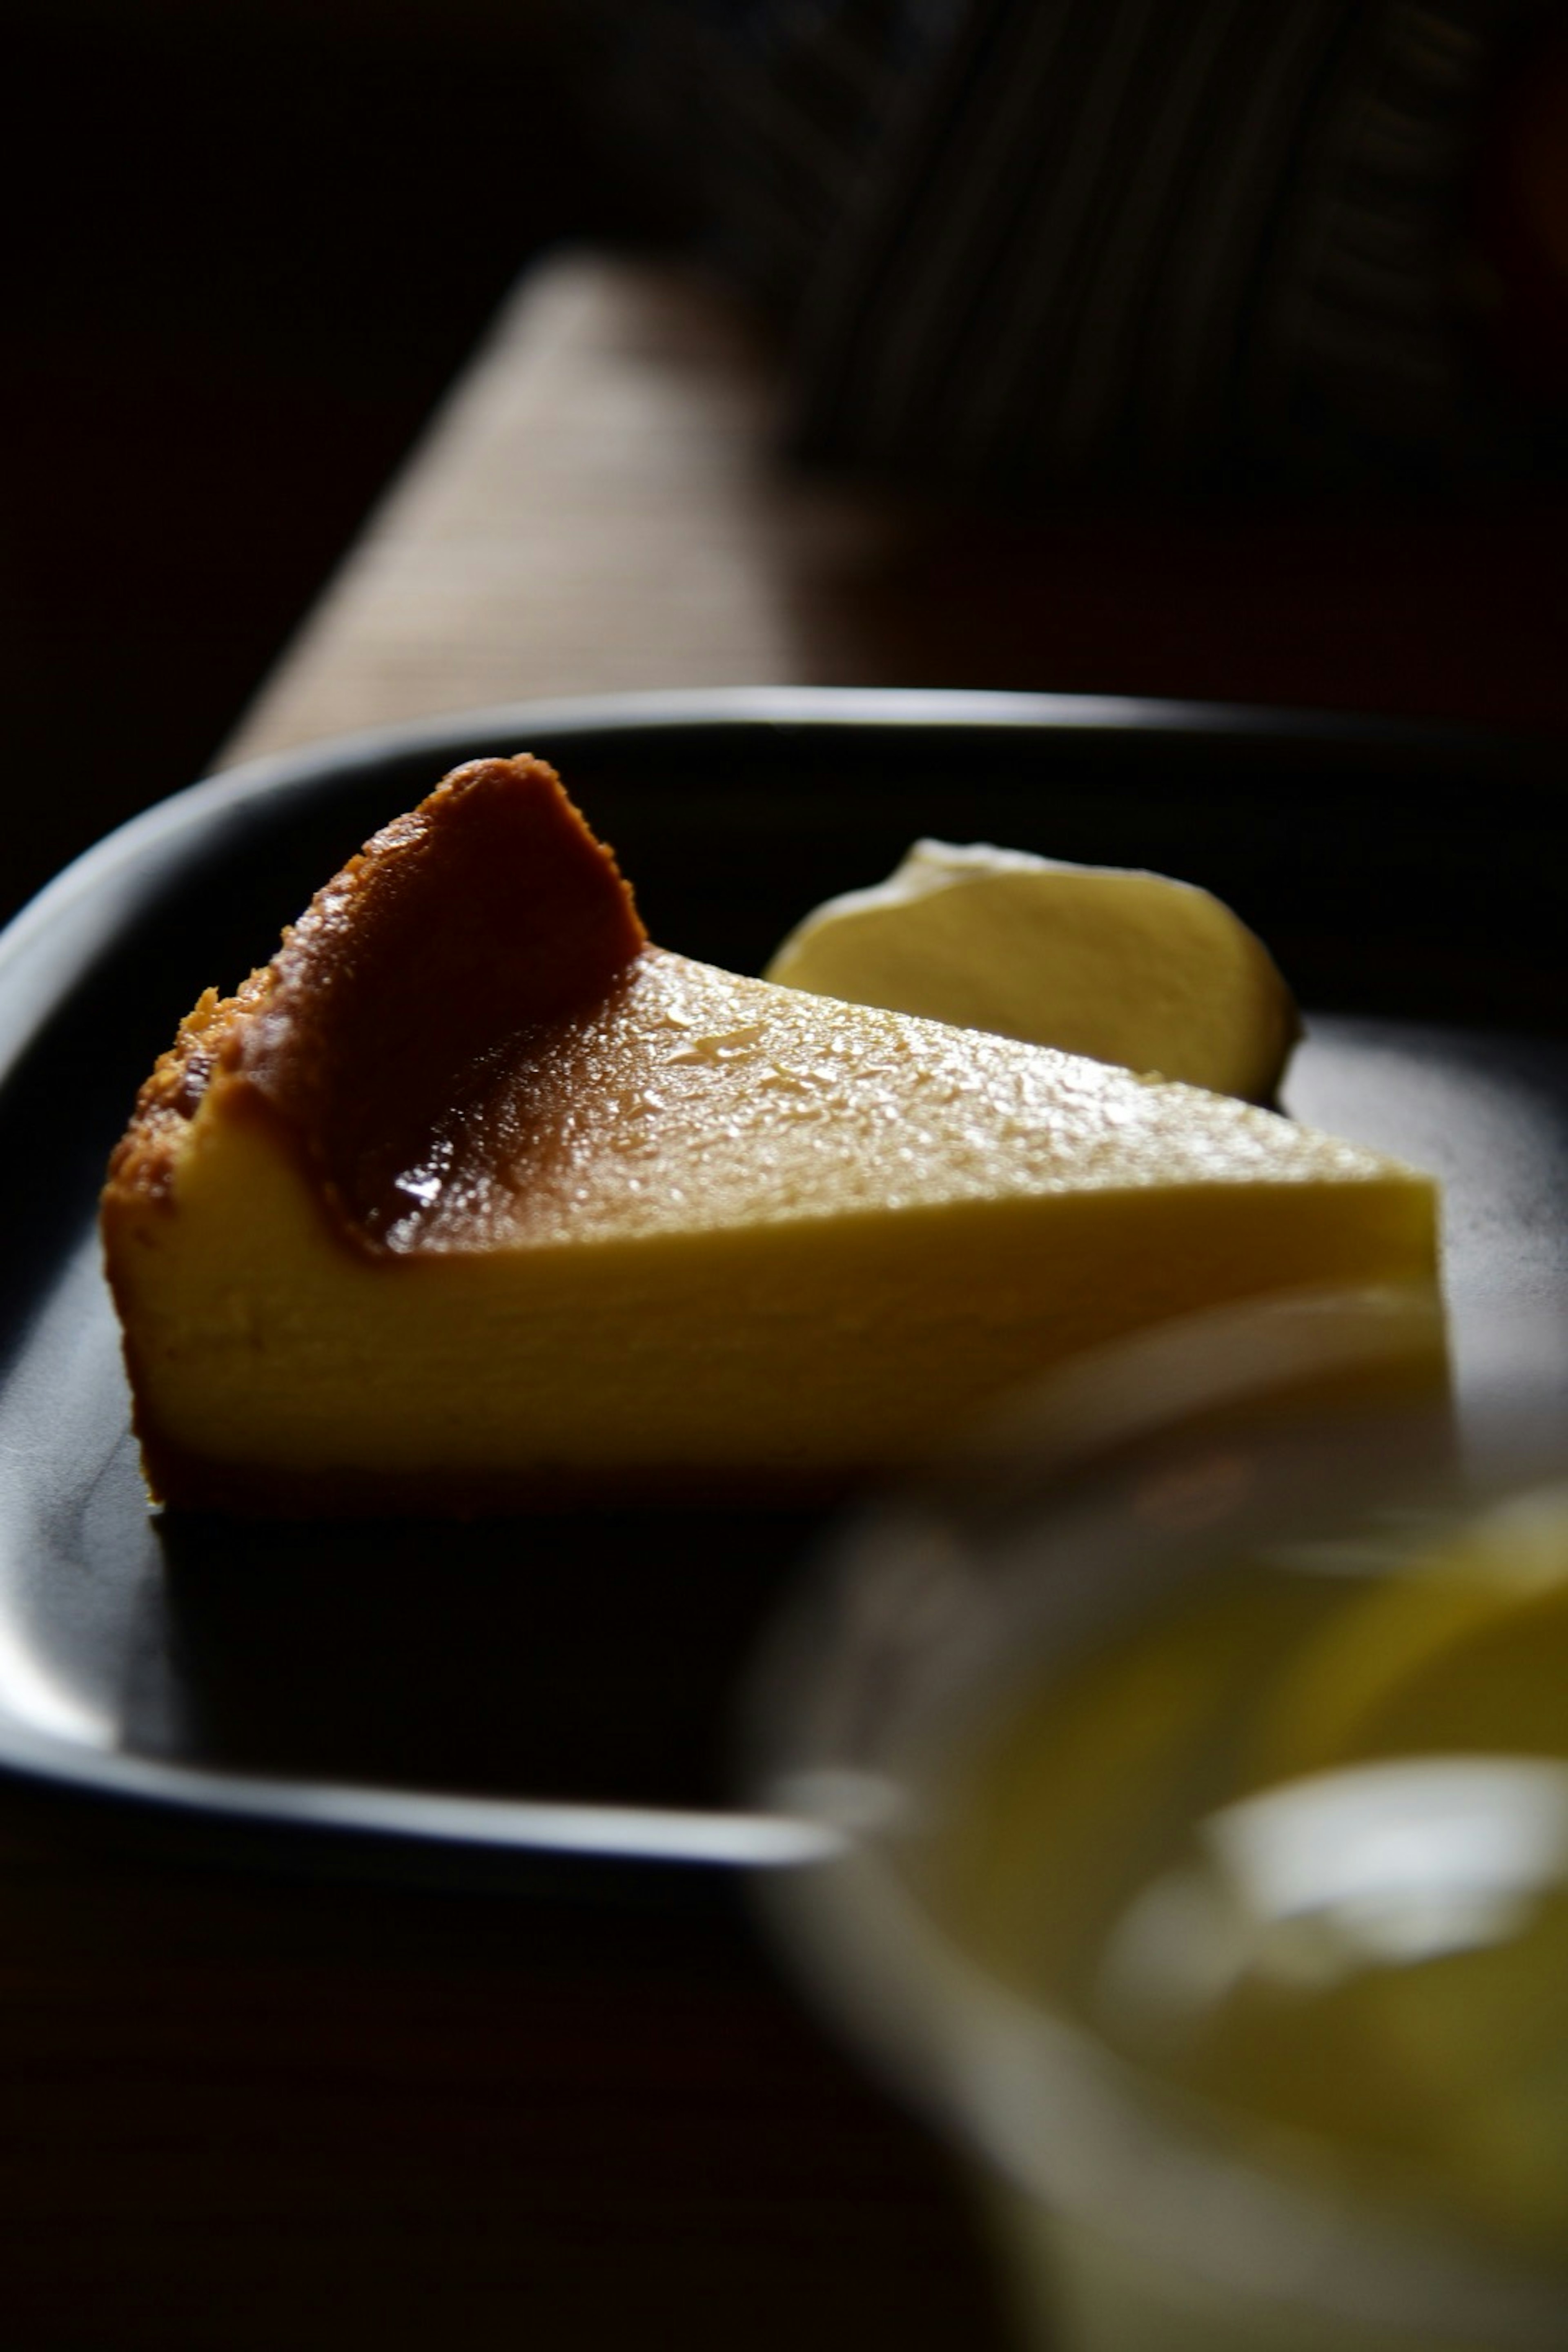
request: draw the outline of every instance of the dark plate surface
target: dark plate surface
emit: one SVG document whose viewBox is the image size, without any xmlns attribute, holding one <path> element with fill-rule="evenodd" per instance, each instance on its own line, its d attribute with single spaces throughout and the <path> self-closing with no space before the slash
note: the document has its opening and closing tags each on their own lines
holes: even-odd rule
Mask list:
<svg viewBox="0 0 1568 2352">
<path fill-rule="evenodd" d="M 1268 938 L 1314 1019 L 1287 1089 L 1289 1108 L 1434 1168 L 1447 1184 L 1449 1284 L 1462 1360 L 1472 1313 L 1489 1297 L 1568 1302 L 1568 1094 L 1561 793 L 1550 753 L 1445 730 L 1192 708 L 1031 697 L 764 690 L 527 707 L 428 723 L 238 769 L 149 813 L 74 866 L 0 940 L 0 1150 L 12 1212 L 0 1290 L 0 1766 L 244 1841 L 248 1833 L 337 1854 L 353 1839 L 405 1869 L 474 1863 L 516 1874 L 651 1860 L 773 1862 L 803 1851 L 808 1832 L 727 1806 L 731 1694 L 783 1583 L 820 1530 L 805 1514 L 613 1514 L 446 1527 L 163 1529 L 145 1511 L 92 1221 L 100 1171 L 142 1077 L 203 984 L 234 985 L 343 856 L 464 756 L 525 748 L 549 754 L 634 879 L 653 936 L 694 955 L 755 971 L 786 927 L 821 896 L 878 878 L 921 832 L 1173 871 L 1219 890 Z"/>
</svg>

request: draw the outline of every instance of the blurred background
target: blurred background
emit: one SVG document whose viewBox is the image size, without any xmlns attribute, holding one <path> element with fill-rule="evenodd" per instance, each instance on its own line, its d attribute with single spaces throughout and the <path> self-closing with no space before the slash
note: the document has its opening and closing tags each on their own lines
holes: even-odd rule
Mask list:
<svg viewBox="0 0 1568 2352">
<path fill-rule="evenodd" d="M 15 263 L 4 317 L 6 488 L 0 536 L 7 837 L 0 899 L 12 908 L 108 824 L 196 777 L 226 742 L 512 284 L 557 247 L 693 254 L 780 351 L 772 506 L 731 518 L 731 571 L 784 567 L 795 632 L 774 671 L 807 681 L 1041 687 L 1382 709 L 1560 733 L 1568 719 L 1562 427 L 1568 364 L 1568 77 L 1561 7 L 1538 0 L 1300 0 L 1264 12 L 1183 0 L 1161 9 L 709 0 L 13 0 L 5 32 Z M 769 658 L 694 631 L 668 658 L 522 663 L 505 690 L 763 678 Z M 1160 407 L 1202 298 L 1212 347 L 1205 417 Z M 824 479 L 885 504 L 873 536 L 811 506 Z M 676 522 L 658 564 L 674 608 L 700 592 Z M 659 385 L 663 425 L 700 335 L 687 319 Z"/>
<path fill-rule="evenodd" d="M 592 142 L 552 9 L 528 0 L 13 0 L 4 35 L 11 281 L 3 316 L 5 489 L 0 529 L 6 842 L 0 892 L 7 911 L 106 826 L 203 773 L 520 269 L 562 235 L 633 236 L 638 222 L 604 141 Z"/>
</svg>

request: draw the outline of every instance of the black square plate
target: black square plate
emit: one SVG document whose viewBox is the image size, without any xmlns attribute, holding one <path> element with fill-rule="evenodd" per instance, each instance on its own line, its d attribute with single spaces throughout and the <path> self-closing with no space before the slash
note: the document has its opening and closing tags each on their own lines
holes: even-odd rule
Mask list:
<svg viewBox="0 0 1568 2352">
<path fill-rule="evenodd" d="M 0 1154 L 10 1207 L 0 1298 L 0 1764 L 65 1791 L 125 1801 L 129 1817 L 204 1831 L 225 1847 L 373 1853 L 393 1870 L 528 1877 L 662 1863 L 769 1864 L 809 1851 L 811 1832 L 728 1804 L 729 1707 L 757 1631 L 819 1526 L 805 1514 L 617 1513 L 443 1527 L 163 1528 L 146 1512 L 93 1222 L 100 1172 L 141 1079 L 203 984 L 234 985 L 346 855 L 466 756 L 528 748 L 551 757 L 634 881 L 652 936 L 693 955 L 754 971 L 792 921 L 826 894 L 880 878 L 916 835 L 998 841 L 1068 857 L 1158 867 L 1216 888 L 1268 940 L 1314 1018 L 1288 1086 L 1288 1108 L 1433 1168 L 1447 1184 L 1449 1288 L 1462 1357 L 1468 1318 L 1488 1295 L 1568 1301 L 1568 1050 L 1554 1040 L 1568 1011 L 1558 762 L 1537 747 L 1377 722 L 1057 698 L 766 689 L 510 708 L 358 738 L 230 772 L 155 809 L 89 853 L 21 916 L 0 944 Z"/>
</svg>

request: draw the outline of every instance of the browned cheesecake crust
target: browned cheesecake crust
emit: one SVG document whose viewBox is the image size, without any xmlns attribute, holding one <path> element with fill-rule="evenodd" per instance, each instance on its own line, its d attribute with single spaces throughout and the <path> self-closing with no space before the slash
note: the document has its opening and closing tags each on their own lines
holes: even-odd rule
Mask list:
<svg viewBox="0 0 1568 2352">
<path fill-rule="evenodd" d="M 219 1069 L 244 1081 L 232 1105 L 276 1121 L 303 1155 L 334 1224 L 355 1247 L 379 1254 L 385 1227 L 408 1203 L 394 1192 L 395 1178 L 417 1162 L 436 1126 L 482 1102 L 497 1059 L 522 1035 L 544 1032 L 606 995 L 647 942 L 628 887 L 547 763 L 527 755 L 473 761 L 451 772 L 418 808 L 379 832 L 315 898 L 269 965 L 253 972 L 231 998 L 205 992 L 142 1088 L 130 1128 L 110 1160 L 103 1214 L 111 1226 L 119 1196 L 163 1194 L 178 1135 Z"/>
</svg>

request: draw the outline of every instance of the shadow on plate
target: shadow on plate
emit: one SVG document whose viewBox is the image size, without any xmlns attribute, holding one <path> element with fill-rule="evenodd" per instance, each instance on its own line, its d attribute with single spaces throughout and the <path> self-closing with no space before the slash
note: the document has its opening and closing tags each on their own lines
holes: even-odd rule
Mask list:
<svg viewBox="0 0 1568 2352">
<path fill-rule="evenodd" d="M 132 1744 L 212 1766 L 480 1793 L 705 1807 L 726 1801 L 728 1707 L 736 1675 L 783 1584 L 822 1524 L 814 1514 L 673 1510 L 565 1515 L 452 1525 L 429 1521 L 243 1525 L 206 1518 L 163 1521 L 165 1666 L 130 1706 Z"/>
</svg>

